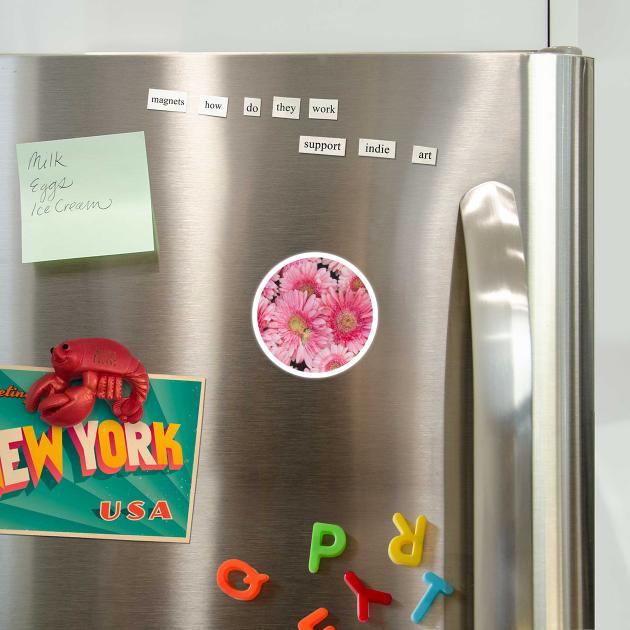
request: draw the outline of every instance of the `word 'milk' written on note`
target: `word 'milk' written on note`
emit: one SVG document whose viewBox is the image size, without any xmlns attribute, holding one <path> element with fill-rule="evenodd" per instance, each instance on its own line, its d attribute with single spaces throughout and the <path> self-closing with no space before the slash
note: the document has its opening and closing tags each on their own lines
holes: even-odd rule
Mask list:
<svg viewBox="0 0 630 630">
<path fill-rule="evenodd" d="M 144 131 L 121 134 L 18 144 L 17 152 L 21 199 L 22 239 L 22 263 L 151 251 L 154 247 L 152 209 Z"/>
</svg>

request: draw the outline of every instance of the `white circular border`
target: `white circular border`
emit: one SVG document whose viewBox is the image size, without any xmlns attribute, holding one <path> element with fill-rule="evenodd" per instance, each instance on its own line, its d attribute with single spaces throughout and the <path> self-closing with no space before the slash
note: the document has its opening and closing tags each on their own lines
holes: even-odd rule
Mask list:
<svg viewBox="0 0 630 630">
<path fill-rule="evenodd" d="M 277 265 L 267 274 L 258 287 L 252 309 L 252 323 L 255 336 L 262 350 L 271 361 L 288 373 L 305 378 L 325 378 L 336 376 L 353 367 L 363 358 L 369 349 L 375 336 L 378 325 L 378 307 L 375 294 L 370 284 L 362 272 L 350 262 L 338 256 L 326 253 L 316 252 L 308 252 L 289 257 Z M 367 340 L 360 352 L 347 364 L 329 372 L 317 373 L 305 372 L 294 369 L 289 365 L 285 365 L 273 355 L 264 342 L 258 328 L 258 306 L 263 290 L 274 274 L 287 264 L 305 258 L 324 258 L 339 262 L 353 271 L 362 281 L 369 294 L 372 303 L 373 313 L 372 327 Z"/>
</svg>

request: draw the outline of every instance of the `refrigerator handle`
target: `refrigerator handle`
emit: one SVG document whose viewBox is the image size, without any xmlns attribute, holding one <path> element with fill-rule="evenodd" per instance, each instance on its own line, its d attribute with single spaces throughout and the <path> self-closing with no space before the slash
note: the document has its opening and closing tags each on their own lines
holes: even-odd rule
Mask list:
<svg viewBox="0 0 630 630">
<path fill-rule="evenodd" d="M 533 623 L 532 486 L 532 352 L 525 258 L 518 212 L 513 191 L 506 185 L 496 182 L 486 182 L 468 191 L 460 203 L 469 280 L 473 354 L 474 432 L 474 627 L 483 630 L 509 630 L 515 628 L 531 628 Z"/>
</svg>

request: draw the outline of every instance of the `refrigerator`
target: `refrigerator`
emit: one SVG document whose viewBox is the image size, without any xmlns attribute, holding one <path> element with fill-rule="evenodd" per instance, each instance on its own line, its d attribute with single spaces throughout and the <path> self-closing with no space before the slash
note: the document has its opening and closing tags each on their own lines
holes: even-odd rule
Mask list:
<svg viewBox="0 0 630 630">
<path fill-rule="evenodd" d="M 343 578 L 351 570 L 366 586 L 392 594 L 391 605 L 370 604 L 369 623 L 373 628 L 416 628 L 410 616 L 427 591 L 426 571 L 452 584 L 453 595 L 438 594 L 419 626 L 434 629 L 587 628 L 593 627 L 593 60 L 574 48 L 533 51 L 395 54 L 148 54 L 2 55 L 0 71 L 0 364 L 48 366 L 50 348 L 64 339 L 106 337 L 126 345 L 151 373 L 206 377 L 206 389 L 190 542 L 186 544 L 19 535 L 0 535 L 0 628 L 291 629 L 322 606 L 330 614 L 315 628 L 358 628 L 357 599 Z M 145 135 L 156 246 L 153 252 L 22 264 L 17 143 L 139 132 Z M 311 273 L 336 284 L 355 282 L 373 302 L 364 338 L 337 351 L 353 360 L 335 373 L 317 373 L 328 360 L 322 345 L 303 355 L 274 353 L 251 318 L 269 281 L 269 305 L 288 298 L 282 287 L 310 298 L 311 293 L 290 288 L 288 264 L 306 259 Z M 269 576 L 258 597 L 246 603 L 227 596 L 216 583 L 220 564 L 236 557 Z M 399 533 L 391 519 L 401 513 L 412 527 L 420 515 L 427 518 L 420 566 L 399 566 L 388 557 L 388 545 Z M 347 534 L 345 552 L 308 571 L 313 523 L 336 524 Z M 187 92 L 187 112 L 147 108 L 149 89 Z M 226 98 L 227 117 L 199 115 L 208 94 Z M 291 319 L 302 338 L 314 331 Z M 344 332 L 355 324 L 336 319 Z"/>
</svg>

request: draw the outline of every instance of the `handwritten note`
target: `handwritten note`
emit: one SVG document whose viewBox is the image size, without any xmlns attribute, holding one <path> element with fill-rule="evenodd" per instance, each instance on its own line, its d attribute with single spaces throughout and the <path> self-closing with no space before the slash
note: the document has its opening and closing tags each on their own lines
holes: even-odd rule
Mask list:
<svg viewBox="0 0 630 630">
<path fill-rule="evenodd" d="M 144 132 L 17 144 L 18 169 L 20 182 L 22 231 L 22 263 L 150 251 L 154 250 L 152 210 Z"/>
</svg>

